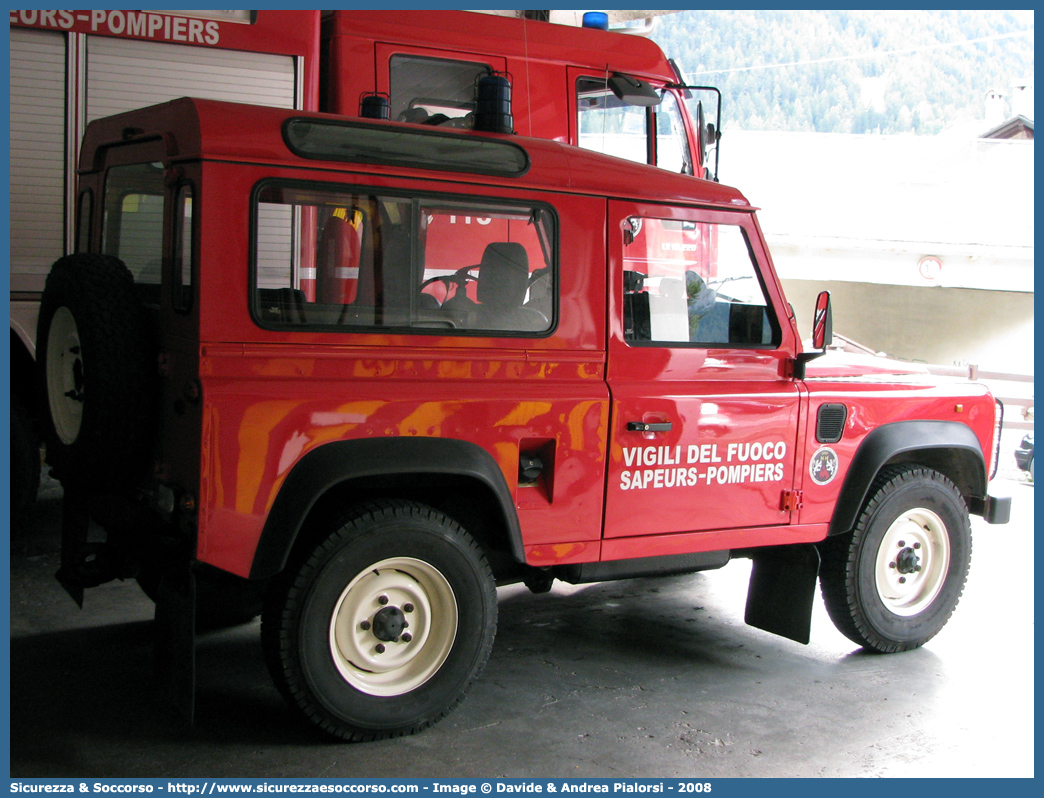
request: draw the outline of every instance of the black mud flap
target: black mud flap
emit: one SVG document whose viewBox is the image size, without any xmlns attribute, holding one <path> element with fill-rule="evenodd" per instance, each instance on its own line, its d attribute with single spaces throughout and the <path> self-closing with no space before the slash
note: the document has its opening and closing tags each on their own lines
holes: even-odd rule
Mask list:
<svg viewBox="0 0 1044 798">
<path fill-rule="evenodd" d="M 1011 497 L 996 497 L 988 495 L 983 499 L 972 499 L 969 503 L 969 509 L 972 514 L 981 515 L 988 524 L 1007 524 L 1010 520 Z"/>
<path fill-rule="evenodd" d="M 196 675 L 195 660 L 196 582 L 191 563 L 169 570 L 161 579 L 156 592 L 155 629 L 155 666 L 160 688 L 164 698 L 179 718 L 191 726 L 194 721 Z"/>
<path fill-rule="evenodd" d="M 106 499 L 90 493 L 80 485 L 63 483 L 61 553 L 60 567 L 56 574 L 56 579 L 82 610 L 85 590 L 114 580 L 131 578 L 137 575 L 138 568 L 136 559 L 127 556 L 127 549 L 109 542 L 88 541 L 92 520 L 98 521 L 98 510 L 104 511 Z M 110 528 L 102 521 L 103 528 Z"/>
<path fill-rule="evenodd" d="M 745 623 L 806 645 L 810 642 L 811 616 L 820 561 L 818 549 L 812 543 L 763 549 L 754 554 L 745 613 Z"/>
<path fill-rule="evenodd" d="M 60 567 L 55 576 L 61 585 L 81 609 L 83 608 L 85 586 L 78 573 L 83 550 L 86 544 L 90 521 L 87 494 L 73 485 L 63 485 L 61 552 Z"/>
</svg>

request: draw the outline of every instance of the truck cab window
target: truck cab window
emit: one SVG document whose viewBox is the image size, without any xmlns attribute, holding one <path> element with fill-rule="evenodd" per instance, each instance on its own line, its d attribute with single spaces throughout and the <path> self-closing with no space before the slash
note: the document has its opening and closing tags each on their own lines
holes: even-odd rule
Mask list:
<svg viewBox="0 0 1044 798">
<path fill-rule="evenodd" d="M 693 174 L 693 163 L 683 119 L 684 110 L 673 91 L 664 91 L 659 105 L 649 107 L 630 104 L 614 95 L 604 78 L 582 77 L 576 81 L 578 146 L 640 163 L 651 163 L 673 172 L 685 174 Z M 655 134 L 655 153 L 650 141 L 650 130 Z"/>
<path fill-rule="evenodd" d="M 470 115 L 475 111 L 475 89 L 478 78 L 491 72 L 491 67 L 483 63 L 434 58 L 411 55 L 394 55 L 390 60 L 390 89 L 391 119 L 398 121 L 454 127 L 472 127 Z"/>
<path fill-rule="evenodd" d="M 580 77 L 576 85 L 578 146 L 640 163 L 648 163 L 650 153 L 648 133 L 649 121 L 649 108 L 628 104 L 617 98 L 609 88 L 604 78 Z"/>
<path fill-rule="evenodd" d="M 632 217 L 625 223 L 623 273 L 625 339 L 630 342 L 709 347 L 761 347 L 773 345 L 778 339 L 777 328 L 742 228 L 732 225 L 650 218 Z"/>
</svg>

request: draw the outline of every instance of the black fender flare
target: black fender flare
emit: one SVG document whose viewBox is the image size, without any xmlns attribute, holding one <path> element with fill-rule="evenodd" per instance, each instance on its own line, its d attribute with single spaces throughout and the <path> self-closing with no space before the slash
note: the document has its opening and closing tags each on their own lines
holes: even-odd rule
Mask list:
<svg viewBox="0 0 1044 798">
<path fill-rule="evenodd" d="M 986 461 L 978 439 L 969 427 L 959 422 L 930 420 L 896 422 L 880 426 L 869 433 L 857 449 L 844 480 L 830 524 L 829 535 L 842 534 L 853 529 L 876 476 L 884 465 L 899 463 L 916 463 L 932 468 L 952 480 L 966 499 L 983 499 L 987 492 Z M 977 502 L 969 501 L 974 508 Z"/>
<path fill-rule="evenodd" d="M 319 499 L 337 485 L 354 480 L 394 475 L 446 475 L 469 478 L 491 493 L 502 515 L 512 555 L 520 562 L 525 562 L 520 525 L 514 507 L 514 500 L 500 467 L 486 450 L 471 442 L 452 439 L 413 437 L 340 441 L 326 444 L 308 453 L 294 466 L 280 489 L 263 528 L 251 568 L 250 579 L 269 578 L 282 571 L 306 516 Z"/>
</svg>

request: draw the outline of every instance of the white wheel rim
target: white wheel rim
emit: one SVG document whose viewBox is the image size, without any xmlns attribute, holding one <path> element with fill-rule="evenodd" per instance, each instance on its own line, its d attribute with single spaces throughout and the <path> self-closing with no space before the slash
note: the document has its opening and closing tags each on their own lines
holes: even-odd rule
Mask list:
<svg viewBox="0 0 1044 798">
<path fill-rule="evenodd" d="M 62 306 L 53 314 L 49 328 L 46 355 L 46 372 L 48 401 L 55 430 L 62 443 L 70 445 L 76 441 L 80 433 L 83 413 L 83 366 L 81 354 L 81 344 L 75 319 L 67 307 Z"/>
<path fill-rule="evenodd" d="M 885 534 L 878 551 L 875 571 L 877 592 L 888 610 L 899 616 L 912 616 L 926 609 L 940 593 L 946 580 L 950 559 L 950 544 L 946 526 L 937 514 L 927 509 L 919 508 L 906 511 L 893 522 Z"/>
<path fill-rule="evenodd" d="M 374 696 L 394 696 L 408 693 L 428 681 L 446 661 L 456 636 L 458 612 L 453 589 L 441 572 L 429 564 L 413 558 L 399 557 L 380 561 L 354 577 L 337 600 L 330 623 L 329 640 L 333 660 L 342 677 L 356 689 Z M 404 620 L 407 624 L 401 634 L 390 640 L 388 631 Z"/>
</svg>

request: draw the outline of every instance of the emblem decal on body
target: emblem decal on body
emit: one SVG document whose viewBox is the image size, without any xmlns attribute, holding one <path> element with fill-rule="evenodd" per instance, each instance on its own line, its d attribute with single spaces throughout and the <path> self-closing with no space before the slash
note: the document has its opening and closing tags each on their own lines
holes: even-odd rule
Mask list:
<svg viewBox="0 0 1044 798">
<path fill-rule="evenodd" d="M 817 485 L 825 485 L 831 482 L 837 474 L 838 468 L 838 456 L 830 447 L 821 447 L 812 457 L 810 461 L 809 472 L 812 479 Z"/>
</svg>

